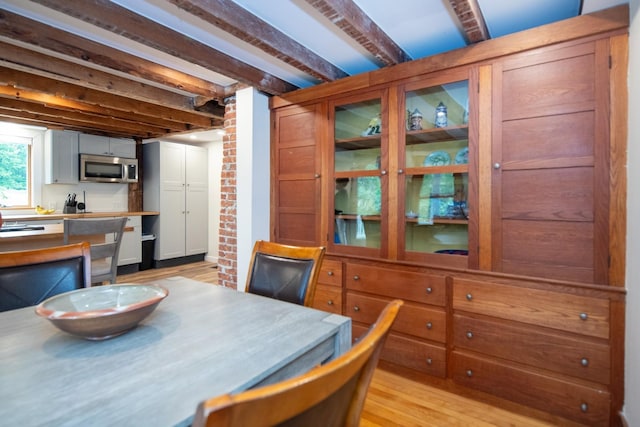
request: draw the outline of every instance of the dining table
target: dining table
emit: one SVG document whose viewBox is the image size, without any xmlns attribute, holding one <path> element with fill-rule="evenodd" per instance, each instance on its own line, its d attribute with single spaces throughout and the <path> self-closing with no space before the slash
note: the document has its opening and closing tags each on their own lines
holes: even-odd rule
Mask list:
<svg viewBox="0 0 640 427">
<path fill-rule="evenodd" d="M 190 426 L 198 402 L 221 394 L 234 393 L 296 376 L 339 356 L 351 348 L 351 319 L 347 317 L 182 277 L 173 277 L 152 282 L 167 289 L 169 294 L 148 317 L 135 328 L 120 336 L 100 341 L 86 340 L 63 332 L 35 313 L 34 306 L 0 313 L 0 426 Z"/>
</svg>

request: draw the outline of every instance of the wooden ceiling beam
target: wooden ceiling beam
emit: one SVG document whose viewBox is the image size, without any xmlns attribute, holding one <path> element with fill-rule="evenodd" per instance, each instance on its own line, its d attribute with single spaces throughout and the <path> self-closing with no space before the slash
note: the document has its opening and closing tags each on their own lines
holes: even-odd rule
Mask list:
<svg viewBox="0 0 640 427">
<path fill-rule="evenodd" d="M 57 108 L 53 105 L 19 99 L 4 98 L 0 98 L 0 109 L 6 114 L 13 112 L 21 117 L 38 117 L 50 123 L 55 122 L 62 123 L 66 126 L 71 126 L 76 127 L 81 125 L 85 128 L 92 128 L 95 132 L 99 129 L 109 132 L 118 132 L 125 135 L 137 136 L 156 135 L 162 135 L 170 131 L 153 124 L 139 121 L 125 120 L 94 113 L 84 112 L 62 108 Z"/>
<path fill-rule="evenodd" d="M 181 59 L 227 76 L 254 87 L 269 94 L 280 94 L 297 89 L 297 87 L 264 71 L 236 59 L 211 47 L 155 22 L 107 0 L 88 0 L 80 2 L 70 2 L 66 0 L 31 0 L 40 4 L 132 40 Z"/>
<path fill-rule="evenodd" d="M 91 64 L 109 69 L 129 75 L 134 79 L 142 79 L 150 81 L 175 91 L 180 91 L 213 99 L 223 99 L 227 94 L 224 87 L 179 71 L 158 64 L 55 28 L 31 19 L 0 9 L 0 36 L 73 58 L 79 62 Z M 81 4 L 79 1 L 73 4 Z"/>
<path fill-rule="evenodd" d="M 321 13 L 333 23 L 372 54 L 379 61 L 385 65 L 388 66 L 410 61 L 411 57 L 399 46 L 368 16 L 361 10 L 353 0 L 306 0 L 310 5 Z"/>
<path fill-rule="evenodd" d="M 122 77 L 92 68 L 0 41 L 0 50 L 2 54 L 0 65 L 11 68 L 85 87 L 125 96 L 145 102 L 153 103 L 192 113 L 195 109 L 195 97 L 184 95 L 130 79 Z M 223 118 L 223 109 L 221 117 L 218 110 L 217 118 Z"/>
<path fill-rule="evenodd" d="M 79 101 L 65 99 L 61 97 L 54 95 L 20 89 L 17 89 L 10 85 L 0 85 L 0 103 L 3 98 L 23 100 L 48 106 L 55 109 L 65 109 L 69 111 L 76 111 L 86 113 L 92 113 L 98 116 L 121 118 L 151 124 L 157 127 L 166 129 L 168 131 L 187 131 L 200 126 L 192 126 L 188 124 L 155 119 L 148 116 L 141 116 L 131 113 L 127 114 L 120 110 L 115 110 L 97 105 L 83 103 Z"/>
<path fill-rule="evenodd" d="M 490 37 L 485 21 L 477 0 L 448 0 L 463 30 L 468 44 L 472 44 L 489 39 Z"/>
<path fill-rule="evenodd" d="M 254 15 L 231 0 L 169 0 L 174 5 L 227 32 L 245 42 L 262 50 L 272 56 L 312 76 L 322 82 L 333 81 L 347 76 L 348 74 L 280 31 Z"/>
<path fill-rule="evenodd" d="M 45 94 L 56 94 L 57 97 L 78 102 L 84 105 L 93 105 L 110 111 L 114 116 L 127 115 L 148 117 L 149 121 L 157 120 L 159 122 L 189 123 L 198 127 L 208 127 L 212 125 L 213 117 L 208 114 L 197 112 L 190 113 L 172 109 L 159 105 L 143 102 L 122 96 L 87 88 L 56 80 L 19 71 L 5 67 L 0 67 L 0 84 L 10 86 L 14 88 Z"/>
</svg>

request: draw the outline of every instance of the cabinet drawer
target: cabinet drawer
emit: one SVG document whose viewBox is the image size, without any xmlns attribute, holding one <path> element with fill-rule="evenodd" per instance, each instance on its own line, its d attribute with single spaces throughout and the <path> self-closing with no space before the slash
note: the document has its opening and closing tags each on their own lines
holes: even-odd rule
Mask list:
<svg viewBox="0 0 640 427">
<path fill-rule="evenodd" d="M 405 303 L 401 308 L 393 325 L 392 330 L 427 339 L 444 343 L 446 342 L 446 315 L 444 310 L 436 308 L 428 308 L 409 303 Z M 369 324 L 373 323 L 389 301 L 384 299 L 350 293 L 347 293 L 345 314 L 355 321 Z"/>
<path fill-rule="evenodd" d="M 446 374 L 446 351 L 444 346 L 426 343 L 418 340 L 405 337 L 390 333 L 387 338 L 380 359 L 402 366 L 423 372 L 436 377 L 445 378 Z M 360 337 L 366 333 L 368 329 L 365 326 L 353 324 L 352 329 L 352 337 Z"/>
<path fill-rule="evenodd" d="M 471 318 L 459 315 L 454 315 L 453 327 L 454 333 L 454 347 L 470 349 L 474 351 L 533 366 L 604 384 L 609 384 L 610 376 L 610 347 L 605 344 L 553 334 L 544 333 L 534 328 L 516 326 L 510 323 L 500 322 Z"/>
<path fill-rule="evenodd" d="M 320 273 L 318 279 L 318 283 L 326 285 L 338 286 L 341 287 L 342 285 L 342 262 L 336 260 L 332 260 L 324 259 L 321 266 Z"/>
<path fill-rule="evenodd" d="M 350 263 L 346 263 L 346 288 L 406 300 L 435 305 L 444 306 L 446 301 L 446 294 L 445 277 L 423 273 L 376 267 L 369 265 Z"/>
<path fill-rule="evenodd" d="M 491 316 L 511 320 L 607 339 L 609 338 L 609 300 L 550 291 L 491 283 L 473 281 L 455 278 L 453 289 L 453 309 L 462 310 Z"/>
<path fill-rule="evenodd" d="M 512 366 L 501 364 L 493 360 L 481 358 L 454 351 L 452 355 L 453 377 L 456 382 L 465 386 L 483 391 L 520 403 L 565 417 L 589 425 L 608 425 L 609 421 L 610 393 L 604 389 L 593 388 Z"/>
<path fill-rule="evenodd" d="M 330 286 L 319 284 L 317 284 L 312 307 L 318 309 L 338 314 L 342 314 L 342 289 L 334 286 Z"/>
</svg>

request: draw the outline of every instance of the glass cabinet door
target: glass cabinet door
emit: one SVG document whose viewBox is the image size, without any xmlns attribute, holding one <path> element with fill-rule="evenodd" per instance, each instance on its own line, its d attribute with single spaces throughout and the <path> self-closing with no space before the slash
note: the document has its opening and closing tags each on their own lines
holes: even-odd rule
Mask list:
<svg viewBox="0 0 640 427">
<path fill-rule="evenodd" d="M 469 104 L 468 80 L 405 91 L 405 107 L 404 136 L 399 140 L 404 142 L 400 163 L 404 165 L 404 179 L 398 182 L 405 189 L 399 193 L 404 199 L 402 205 L 399 240 L 404 237 L 404 248 L 400 249 L 400 258 L 422 262 L 428 254 L 438 254 L 454 256 L 468 256 L 469 242 L 468 218 L 469 170 L 469 134 L 468 130 Z"/>
<path fill-rule="evenodd" d="M 386 138 L 387 132 L 384 121 L 381 96 L 371 99 L 359 100 L 351 102 L 332 104 L 334 128 L 333 133 L 334 154 L 333 163 L 334 204 L 333 239 L 333 248 L 339 252 L 352 252 L 370 254 L 378 254 L 383 244 L 382 218 L 384 209 L 383 202 L 384 185 L 381 176 L 385 174 L 381 159 L 383 142 Z"/>
</svg>

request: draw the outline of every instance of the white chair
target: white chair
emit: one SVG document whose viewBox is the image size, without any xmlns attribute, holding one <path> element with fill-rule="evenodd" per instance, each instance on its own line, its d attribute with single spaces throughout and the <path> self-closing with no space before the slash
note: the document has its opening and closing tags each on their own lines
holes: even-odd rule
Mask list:
<svg viewBox="0 0 640 427">
<path fill-rule="evenodd" d="M 64 219 L 64 243 L 69 244 L 73 236 L 107 235 L 113 232 L 113 241 L 108 240 L 104 243 L 91 243 L 91 284 L 102 284 L 105 280 L 112 284 L 116 283 L 118 255 L 127 218 L 122 217 L 113 219 Z"/>
</svg>

